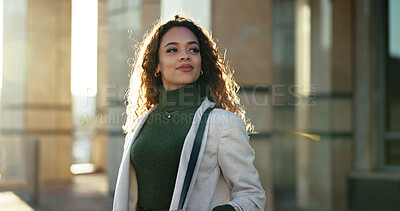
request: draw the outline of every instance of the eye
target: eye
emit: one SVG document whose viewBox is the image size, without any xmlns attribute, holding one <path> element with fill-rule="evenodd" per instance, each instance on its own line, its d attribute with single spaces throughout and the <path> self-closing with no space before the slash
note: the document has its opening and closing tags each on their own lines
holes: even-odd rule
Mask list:
<svg viewBox="0 0 400 211">
<path fill-rule="evenodd" d="M 189 51 L 192 52 L 196 53 L 200 52 L 200 49 L 196 48 L 190 48 Z"/>
<path fill-rule="evenodd" d="M 174 47 L 175 48 L 171 48 L 166 51 L 168 53 L 177 52 L 178 50 L 178 49 Z"/>
</svg>

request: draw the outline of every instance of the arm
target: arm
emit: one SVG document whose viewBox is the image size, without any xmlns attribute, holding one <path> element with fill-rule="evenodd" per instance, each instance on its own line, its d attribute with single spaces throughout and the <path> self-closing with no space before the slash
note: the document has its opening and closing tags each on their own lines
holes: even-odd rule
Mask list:
<svg viewBox="0 0 400 211">
<path fill-rule="evenodd" d="M 250 146 L 248 137 L 243 120 L 238 115 L 229 115 L 228 124 L 225 124 L 224 129 L 221 134 L 218 153 L 218 159 L 221 170 L 225 180 L 231 189 L 232 200 L 228 204 L 236 208 L 237 210 L 244 211 L 252 210 L 263 211 L 266 203 L 266 196 L 259 179 L 259 175 L 253 164 L 255 154 L 253 148 Z"/>
<path fill-rule="evenodd" d="M 228 204 L 224 205 L 223 205 L 215 207 L 212 211 L 235 211 L 235 208 Z"/>
</svg>

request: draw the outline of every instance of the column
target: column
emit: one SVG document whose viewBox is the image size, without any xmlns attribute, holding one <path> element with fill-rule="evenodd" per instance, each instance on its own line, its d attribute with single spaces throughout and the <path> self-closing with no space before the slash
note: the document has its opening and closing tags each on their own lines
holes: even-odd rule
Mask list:
<svg viewBox="0 0 400 211">
<path fill-rule="evenodd" d="M 108 61 L 104 63 L 107 70 L 103 69 L 99 69 L 104 75 L 99 80 L 99 93 L 98 97 L 103 98 L 98 100 L 98 112 L 105 117 L 102 121 L 106 123 L 107 147 L 107 171 L 110 193 L 114 192 L 120 162 L 122 155 L 125 135 L 122 130 L 122 126 L 125 122 L 126 116 L 124 115 L 125 109 L 124 100 L 125 102 L 125 94 L 129 84 L 129 77 L 131 74 L 131 68 L 128 64 L 132 64 L 135 51 L 134 46 L 142 41 L 143 34 L 160 15 L 160 0 L 143 1 L 139 0 L 107 0 L 108 28 L 108 44 Z"/>
<path fill-rule="evenodd" d="M 370 171 L 379 168 L 378 158 L 380 133 L 383 123 L 380 117 L 380 107 L 385 97 L 382 96 L 384 84 L 379 84 L 383 79 L 384 72 L 382 63 L 385 58 L 380 57 L 381 52 L 384 44 L 378 45 L 376 40 L 381 39 L 386 35 L 383 28 L 388 26 L 384 26 L 383 14 L 385 3 L 371 2 L 355 0 L 355 23 L 354 32 L 357 38 L 355 41 L 355 83 L 354 89 L 355 106 L 358 109 L 354 111 L 355 117 L 355 170 L 362 171 Z"/>
<path fill-rule="evenodd" d="M 230 0 L 219 0 L 217 1 L 212 1 L 212 27 L 213 37 L 218 40 L 217 45 L 223 53 L 226 53 L 226 58 L 235 71 L 235 78 L 242 88 L 240 93 L 241 101 L 247 108 L 247 115 L 251 120 L 259 134 L 251 136 L 250 142 L 254 149 L 256 154 L 256 158 L 254 163 L 260 174 L 261 183 L 266 191 L 267 197 L 267 205 L 266 210 L 273 210 L 273 167 L 271 158 L 272 148 L 271 136 L 272 126 L 272 109 L 270 91 L 270 86 L 272 82 L 271 53 L 271 1 L 253 0 L 248 1 Z"/>
<path fill-rule="evenodd" d="M 300 104 L 296 108 L 296 130 L 306 133 L 320 135 L 320 141 L 313 140 L 304 136 L 297 139 L 297 203 L 301 208 L 322 210 L 343 209 L 347 208 L 347 178 L 352 166 L 353 123 L 352 98 L 352 49 L 352 2 L 343 0 L 335 1 L 324 0 L 316 1 L 302 0 L 296 2 L 296 78 L 297 92 Z"/>
<path fill-rule="evenodd" d="M 107 151 L 106 147 L 108 134 L 107 136 L 107 97 L 108 99 L 107 90 L 107 84 L 109 65 L 108 67 L 109 61 L 108 62 L 109 54 L 109 30 L 108 19 L 107 0 L 98 0 L 98 45 L 97 74 L 97 78 L 98 90 L 96 100 L 96 115 L 95 119 L 96 130 L 92 144 L 92 155 L 91 159 L 92 163 L 96 166 L 97 170 L 102 171 L 106 171 L 107 167 Z"/>
<path fill-rule="evenodd" d="M 294 195 L 296 174 L 295 167 L 296 137 L 286 133 L 294 128 L 295 118 L 294 112 L 296 99 L 294 95 L 294 79 L 295 75 L 294 71 L 295 51 L 295 0 L 274 0 L 272 10 L 273 19 L 271 34 L 272 32 L 272 58 L 273 74 L 272 93 L 273 97 L 271 103 L 273 107 L 273 125 L 274 131 L 272 135 L 273 145 L 273 152 L 272 152 L 274 168 L 274 187 L 276 191 L 275 195 L 277 199 L 280 192 L 284 195 Z"/>
<path fill-rule="evenodd" d="M 72 121 L 70 83 L 71 25 L 71 0 L 54 1 L 48 0 L 35 1 L 31 0 L 18 0 L 16 1 L 4 1 L 4 60 L 1 121 L 2 142 L 20 145 L 19 150 L 12 151 L 14 159 L 27 159 L 24 149 L 28 145 L 27 141 L 35 139 L 39 140 L 40 147 L 39 168 L 39 179 L 41 183 L 56 182 L 66 182 L 71 180 L 70 166 L 72 159 Z M 7 154 L 11 155 L 8 150 Z"/>
</svg>

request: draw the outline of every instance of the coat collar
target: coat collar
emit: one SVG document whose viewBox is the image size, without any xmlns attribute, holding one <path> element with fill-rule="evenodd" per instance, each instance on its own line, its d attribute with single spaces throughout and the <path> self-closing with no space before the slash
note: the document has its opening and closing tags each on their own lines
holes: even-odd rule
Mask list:
<svg viewBox="0 0 400 211">
<path fill-rule="evenodd" d="M 125 144 L 124 151 L 125 151 L 130 148 L 138 135 L 140 131 L 147 119 L 150 113 L 155 110 L 155 108 L 159 105 L 157 104 L 150 109 L 137 120 L 133 127 L 133 132 L 130 133 L 132 134 L 128 134 L 128 139 L 126 143 Z M 193 127 L 198 125 L 200 121 L 202 115 L 205 111 L 207 108 L 212 107 L 216 104 L 215 103 L 210 101 L 206 96 L 202 103 L 196 111 L 195 114 L 192 124 L 190 128 L 189 132 L 193 130 L 194 129 Z M 186 144 L 186 141 L 187 137 L 186 137 L 185 142 Z M 197 127 L 195 128 L 197 132 Z"/>
</svg>

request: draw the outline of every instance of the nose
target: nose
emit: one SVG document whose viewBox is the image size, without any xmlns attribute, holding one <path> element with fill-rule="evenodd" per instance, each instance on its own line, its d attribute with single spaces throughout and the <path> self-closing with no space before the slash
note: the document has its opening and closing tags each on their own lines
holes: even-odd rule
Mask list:
<svg viewBox="0 0 400 211">
<path fill-rule="evenodd" d="M 187 52 L 183 52 L 185 53 L 182 53 L 179 59 L 181 61 L 191 61 L 191 59 L 190 54 L 189 56 Z"/>
</svg>

